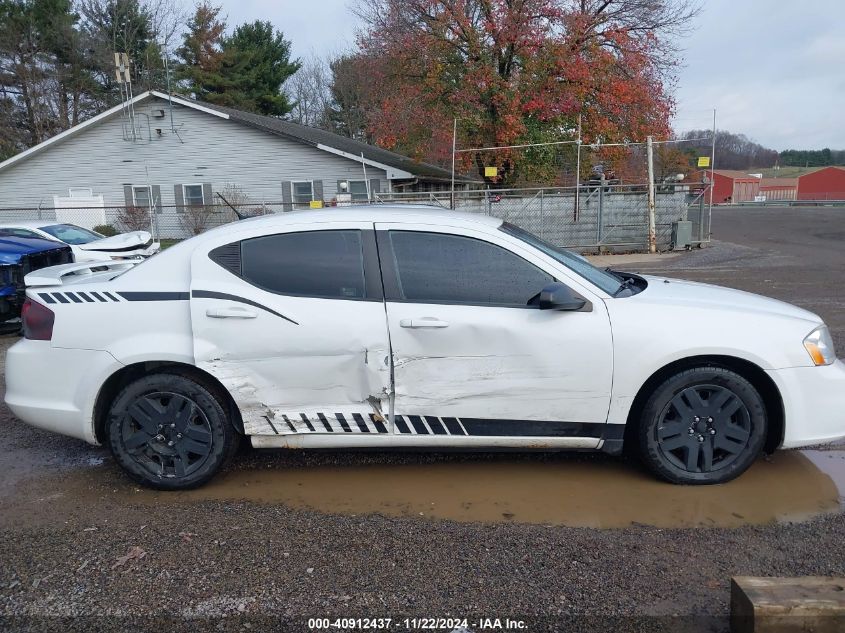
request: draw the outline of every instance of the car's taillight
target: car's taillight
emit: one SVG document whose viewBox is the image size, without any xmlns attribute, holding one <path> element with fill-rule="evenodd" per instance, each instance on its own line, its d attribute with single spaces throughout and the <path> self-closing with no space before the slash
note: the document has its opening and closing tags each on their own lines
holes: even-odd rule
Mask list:
<svg viewBox="0 0 845 633">
<path fill-rule="evenodd" d="M 27 298 L 22 307 L 21 317 L 23 333 L 25 338 L 35 340 L 51 340 L 52 336 L 55 315 L 50 309 L 39 303 Z"/>
</svg>

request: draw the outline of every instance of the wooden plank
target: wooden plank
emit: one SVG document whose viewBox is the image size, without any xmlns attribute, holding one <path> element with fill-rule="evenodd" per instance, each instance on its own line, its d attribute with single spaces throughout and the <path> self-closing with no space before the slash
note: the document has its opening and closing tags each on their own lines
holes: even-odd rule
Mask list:
<svg viewBox="0 0 845 633">
<path fill-rule="evenodd" d="M 840 633 L 845 630 L 845 578 L 827 577 L 799 577 L 795 578 L 775 577 L 733 577 L 731 581 L 731 633 Z"/>
</svg>

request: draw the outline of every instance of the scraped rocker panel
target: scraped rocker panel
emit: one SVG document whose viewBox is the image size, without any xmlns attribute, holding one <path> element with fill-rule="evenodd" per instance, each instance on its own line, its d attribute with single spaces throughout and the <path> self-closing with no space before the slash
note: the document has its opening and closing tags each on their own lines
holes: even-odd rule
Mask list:
<svg viewBox="0 0 845 633">
<path fill-rule="evenodd" d="M 526 420 L 465 418 L 409 415 L 395 415 L 395 433 L 402 435 L 517 437 L 603 438 L 608 425 L 603 424 Z M 346 411 L 342 412 L 300 411 L 266 415 L 259 419 L 245 423 L 245 430 L 248 435 L 341 434 L 391 434 L 390 426 L 386 418 L 372 411 Z"/>
<path fill-rule="evenodd" d="M 364 433 L 385 434 L 389 433 L 387 420 L 380 415 L 371 411 L 347 411 L 334 413 L 311 411 L 301 411 L 299 412 L 277 413 L 248 421 L 244 420 L 244 430 L 247 435 L 283 435 L 325 433 Z"/>
</svg>

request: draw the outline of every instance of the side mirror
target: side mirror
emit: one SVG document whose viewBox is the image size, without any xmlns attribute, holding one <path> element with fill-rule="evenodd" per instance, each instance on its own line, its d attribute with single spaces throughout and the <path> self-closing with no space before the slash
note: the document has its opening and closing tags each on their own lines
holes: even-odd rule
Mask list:
<svg viewBox="0 0 845 633">
<path fill-rule="evenodd" d="M 539 295 L 538 307 L 542 310 L 573 311 L 581 310 L 589 304 L 585 299 L 577 295 L 567 286 L 559 282 L 555 282 L 543 288 Z"/>
</svg>

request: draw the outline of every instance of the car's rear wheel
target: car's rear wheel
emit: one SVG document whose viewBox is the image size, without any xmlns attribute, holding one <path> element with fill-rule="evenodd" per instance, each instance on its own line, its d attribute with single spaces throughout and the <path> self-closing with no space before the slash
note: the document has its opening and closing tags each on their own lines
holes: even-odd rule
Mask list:
<svg viewBox="0 0 845 633">
<path fill-rule="evenodd" d="M 139 378 L 121 391 L 112 403 L 108 421 L 108 434 L 111 450 L 116 460 L 132 479 L 146 486 L 168 490 L 186 489 L 202 485 L 217 473 L 236 451 L 240 437 L 231 423 L 221 402 L 207 387 L 185 376 L 169 373 L 156 373 Z"/>
<path fill-rule="evenodd" d="M 760 394 L 748 380 L 725 367 L 704 366 L 681 371 L 667 379 L 654 390 L 643 408 L 639 428 L 639 452 L 644 463 L 657 475 L 673 483 L 688 484 L 714 484 L 729 481 L 748 469 L 761 452 L 764 445 L 767 424 L 765 404 Z"/>
</svg>

